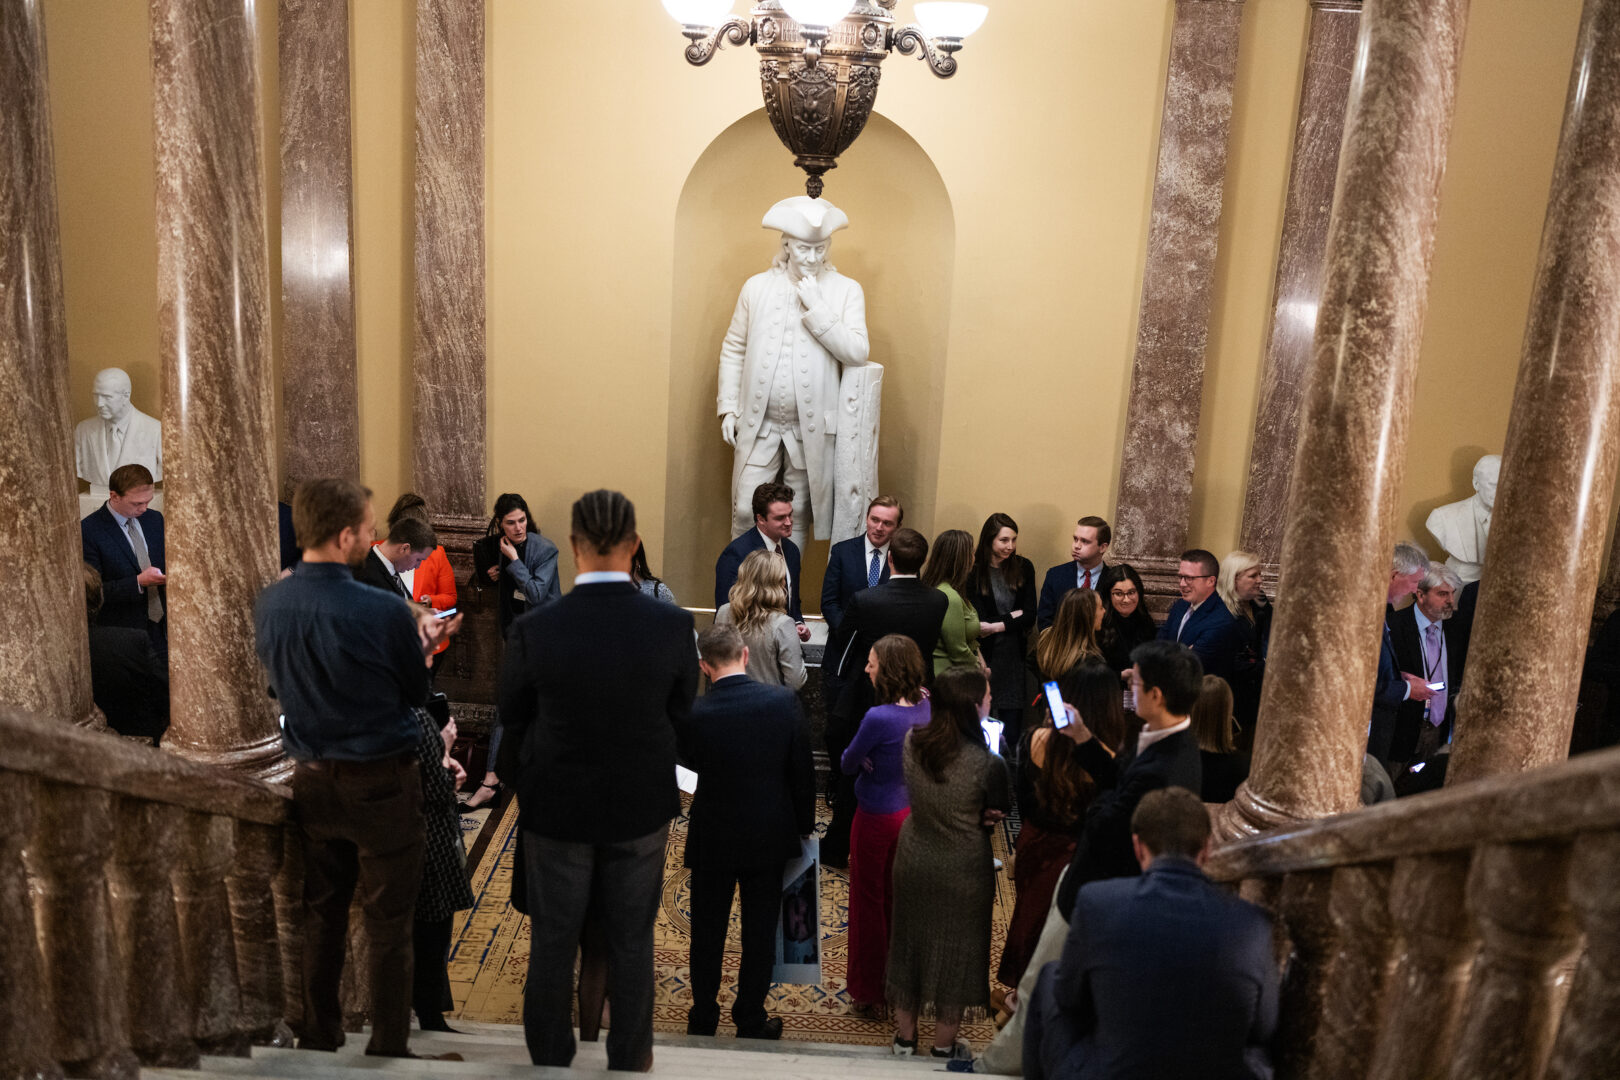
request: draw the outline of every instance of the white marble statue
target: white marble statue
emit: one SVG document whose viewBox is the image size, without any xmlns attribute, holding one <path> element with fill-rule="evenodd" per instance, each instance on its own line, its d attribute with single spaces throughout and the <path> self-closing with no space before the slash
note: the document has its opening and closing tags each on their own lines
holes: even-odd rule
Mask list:
<svg viewBox="0 0 1620 1080">
<path fill-rule="evenodd" d="M 130 400 L 132 385 L 128 374 L 120 368 L 107 368 L 97 373 L 92 388 L 98 415 L 81 421 L 75 428 L 75 455 L 77 476 L 90 484 L 92 495 L 106 496 L 109 477 L 115 469 L 125 464 L 137 463 L 148 467 L 156 481 L 162 481 L 162 455 L 161 422 L 135 408 Z"/>
<path fill-rule="evenodd" d="M 858 533 L 867 501 L 876 494 L 876 459 L 882 367 L 869 363 L 864 295 L 860 284 L 838 273 L 827 260 L 831 235 L 848 224 L 847 216 L 829 201 L 798 196 L 774 204 L 761 224 L 781 233 L 781 247 L 769 269 L 748 279 L 742 289 L 720 353 L 718 406 L 722 436 L 735 450 L 731 490 L 734 537 L 754 526 L 750 497 L 759 484 L 780 480 L 795 490 L 793 539 L 802 549 L 812 524 L 816 539 L 843 538 Z"/>
<path fill-rule="evenodd" d="M 1426 528 L 1449 554 L 1446 563 L 1466 583 L 1478 580 L 1481 574 L 1501 465 L 1501 456 L 1487 455 L 1479 459 L 1474 468 L 1472 477 L 1475 494 L 1469 498 L 1437 507 L 1426 520 Z"/>
</svg>

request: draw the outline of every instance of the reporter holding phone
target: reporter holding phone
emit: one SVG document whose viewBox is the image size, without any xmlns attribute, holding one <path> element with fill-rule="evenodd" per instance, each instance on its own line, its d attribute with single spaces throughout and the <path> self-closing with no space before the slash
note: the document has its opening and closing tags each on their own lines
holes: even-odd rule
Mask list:
<svg viewBox="0 0 1620 1080">
<path fill-rule="evenodd" d="M 993 715 L 1005 725 L 1004 735 L 1008 746 L 1019 747 L 1023 730 L 1023 712 L 1025 705 L 1025 659 L 1028 633 L 1034 628 L 1037 602 L 1034 569 L 1029 560 L 1017 554 L 1018 523 L 1007 514 L 996 513 L 989 516 L 982 527 L 975 549 L 968 596 L 980 619 L 980 650 L 990 671 Z"/>
<path fill-rule="evenodd" d="M 1097 793 L 1097 783 L 1083 766 L 1077 744 L 1079 733 L 1089 729 L 1110 754 L 1117 753 L 1125 737 L 1126 726 L 1117 673 L 1100 662 L 1078 664 L 1048 686 L 1054 688 L 1068 708 L 1053 715 L 1048 694 L 1040 725 L 1027 733 L 1016 775 L 1016 792 L 1022 820 L 1013 867 L 1016 901 L 996 978 L 1003 986 L 1016 987 L 1037 945 L 1058 878 L 1071 859 L 1088 809 Z"/>
</svg>

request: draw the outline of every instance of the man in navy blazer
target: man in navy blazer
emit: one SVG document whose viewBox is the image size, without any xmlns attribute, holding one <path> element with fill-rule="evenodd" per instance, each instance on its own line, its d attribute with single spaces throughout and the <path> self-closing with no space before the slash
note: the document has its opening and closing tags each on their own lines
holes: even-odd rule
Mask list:
<svg viewBox="0 0 1620 1080">
<path fill-rule="evenodd" d="M 793 489 L 785 485 L 772 483 L 757 486 L 752 499 L 755 527 L 736 538 L 723 550 L 716 563 L 715 603 L 717 609 L 729 601 L 729 591 L 736 581 L 740 565 L 747 555 L 756 550 L 779 551 L 785 559 L 789 580 L 789 597 L 788 614 L 795 620 L 800 641 L 808 641 L 810 633 L 803 621 L 800 598 L 801 556 L 799 548 L 790 538 L 793 525 L 792 509 Z"/>
<path fill-rule="evenodd" d="M 1042 968 L 1024 1031 L 1023 1076 L 1037 1080 L 1110 1080 L 1151 1076 L 1157 1080 L 1268 1080 L 1273 1076 L 1268 1050 L 1277 1026 L 1279 990 L 1270 919 L 1263 910 L 1220 889 L 1203 874 L 1211 833 L 1208 812 L 1195 794 L 1177 787 L 1145 794 L 1131 820 L 1133 852 L 1142 876 L 1091 883 L 1080 890 L 1061 959 Z"/>
<path fill-rule="evenodd" d="M 1422 549 L 1409 542 L 1402 542 L 1395 545 L 1387 598 L 1386 619 L 1381 629 L 1381 646 L 1368 734 L 1367 752 L 1395 776 L 1400 770 L 1392 768 L 1391 754 L 1400 706 L 1407 700 L 1425 702 L 1432 697 L 1425 680 L 1402 672 L 1397 659 L 1390 627 L 1394 604 L 1412 594 L 1428 571 L 1430 559 Z"/>
<path fill-rule="evenodd" d="M 1233 615 L 1216 591 L 1220 565 L 1213 554 L 1203 549 L 1190 549 L 1180 556 L 1178 582 L 1181 598 L 1172 604 L 1169 613 L 1158 634 L 1159 640 L 1176 641 L 1192 649 L 1198 656 L 1206 672 L 1230 680 L 1241 640 Z"/>
<path fill-rule="evenodd" d="M 1037 630 L 1048 628 L 1054 620 L 1058 604 L 1066 593 L 1076 588 L 1098 588 L 1105 570 L 1104 556 L 1111 542 L 1111 528 L 1104 518 L 1089 516 L 1079 519 L 1071 540 L 1071 561 L 1051 568 L 1046 573 L 1037 607 Z"/>
<path fill-rule="evenodd" d="M 167 658 L 164 531 L 162 514 L 149 508 L 155 492 L 151 472 L 143 465 L 129 464 L 116 469 L 109 478 L 109 496 L 102 506 L 80 522 L 84 561 L 96 569 L 102 578 L 103 603 L 98 624 L 147 630 L 160 657 Z"/>
<path fill-rule="evenodd" d="M 879 495 L 868 505 L 863 534 L 832 544 L 821 596 L 821 610 L 829 631 L 822 664 L 823 700 L 830 707 L 839 702 L 845 683 L 838 673 L 836 663 L 825 659 L 840 657 L 848 644 L 849 632 L 843 628 L 845 608 L 856 593 L 890 580 L 888 549 L 893 535 L 903 521 L 903 510 L 895 497 Z"/>
<path fill-rule="evenodd" d="M 747 651 L 739 632 L 732 625 L 714 625 L 699 634 L 700 667 L 713 684 L 677 728 L 678 745 L 685 764 L 699 774 L 691 807 L 683 864 L 691 870 L 691 931 L 689 959 L 693 1000 L 688 1019 L 688 1034 L 715 1035 L 719 1014 L 717 998 L 733 893 L 740 889 L 742 958 L 731 1014 L 739 1038 L 779 1039 L 783 1022 L 767 1015 L 764 1003 L 771 981 L 778 910 L 786 863 L 800 854 L 800 840 L 814 830 L 815 777 L 808 728 L 794 691 L 753 681 L 746 674 Z"/>
</svg>

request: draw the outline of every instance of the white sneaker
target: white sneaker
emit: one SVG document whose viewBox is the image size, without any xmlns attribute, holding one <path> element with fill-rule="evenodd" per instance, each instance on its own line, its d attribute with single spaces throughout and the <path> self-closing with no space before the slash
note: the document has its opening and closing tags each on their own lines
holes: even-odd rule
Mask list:
<svg viewBox="0 0 1620 1080">
<path fill-rule="evenodd" d="M 972 1062 L 974 1058 L 970 1041 L 962 1037 L 958 1037 L 950 1048 L 934 1047 L 930 1048 L 930 1057 L 937 1059 L 945 1059 L 968 1062 Z"/>
<path fill-rule="evenodd" d="M 893 1041 L 891 1049 L 894 1056 L 917 1056 L 917 1051 L 915 1037 L 909 1045 L 904 1044 L 896 1036 Z"/>
<path fill-rule="evenodd" d="M 996 872 L 1001 871 L 1004 867 L 1003 861 L 998 858 L 993 858 L 993 867 Z"/>
</svg>

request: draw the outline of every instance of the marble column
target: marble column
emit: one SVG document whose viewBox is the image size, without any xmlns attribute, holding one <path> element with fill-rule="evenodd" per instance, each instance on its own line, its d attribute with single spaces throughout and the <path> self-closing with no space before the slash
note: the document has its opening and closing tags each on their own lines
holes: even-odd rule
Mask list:
<svg viewBox="0 0 1620 1080">
<path fill-rule="evenodd" d="M 265 779 L 282 779 L 291 769 L 282 755 L 277 718 L 254 647 L 252 608 L 258 592 L 276 577 L 278 564 L 273 461 L 272 396 L 254 10 L 254 0 L 151 0 L 156 165 L 160 350 L 165 373 L 164 422 L 171 699 L 170 748 L 192 759 L 232 767 Z"/>
<path fill-rule="evenodd" d="M 1308 38 L 1273 294 L 1273 314 L 1266 344 L 1239 546 L 1258 555 L 1269 568 L 1279 562 L 1284 519 L 1277 509 L 1286 506 L 1303 398 L 1321 294 L 1324 255 L 1360 22 L 1361 0 L 1311 0 Z"/>
<path fill-rule="evenodd" d="M 1228 150 L 1228 142 L 1243 0 L 1176 0 L 1152 207 L 1114 531 L 1114 551 L 1151 576 L 1161 576 L 1167 564 L 1172 586 L 1177 556 L 1186 544 L 1207 341 Z"/>
<path fill-rule="evenodd" d="M 0 524 L 0 543 L 9 553 L 8 615 L 0 624 L 0 701 L 55 720 L 98 726 L 106 723 L 92 702 L 71 425 L 67 399 L 68 364 L 42 6 L 8 1 L 0 4 L 0 430 L 6 433 L 0 449 L 0 486 L 11 505 Z"/>
<path fill-rule="evenodd" d="M 1339 176 L 1339 191 L 1327 242 L 1322 299 L 1300 418 L 1299 443 L 1283 535 L 1282 576 L 1251 776 L 1218 819 L 1221 834 L 1228 837 L 1353 809 L 1357 802 L 1404 463 L 1410 405 L 1427 301 L 1429 269 L 1468 0 L 1371 0 L 1364 11 Z"/>
<path fill-rule="evenodd" d="M 415 486 L 437 521 L 474 518 L 481 527 L 487 520 L 485 497 L 484 6 L 482 0 L 416 0 L 415 315 L 413 434 Z"/>
<path fill-rule="evenodd" d="M 281 372 L 283 432 L 282 497 L 289 501 L 299 482 L 320 476 L 360 479 L 352 245 L 353 234 L 349 62 L 349 6 L 347 0 L 280 0 L 278 12 L 278 53 L 280 62 L 282 343 Z"/>
<path fill-rule="evenodd" d="M 1537 557 L 1515 560 L 1512 546 L 1498 545 L 1496 558 L 1486 555 L 1447 785 L 1560 761 L 1567 754 L 1603 546 L 1620 454 L 1620 226 L 1620 0 L 1587 0 L 1581 24 L 1526 333 L 1491 526 L 1495 535 L 1523 537 Z"/>
</svg>

